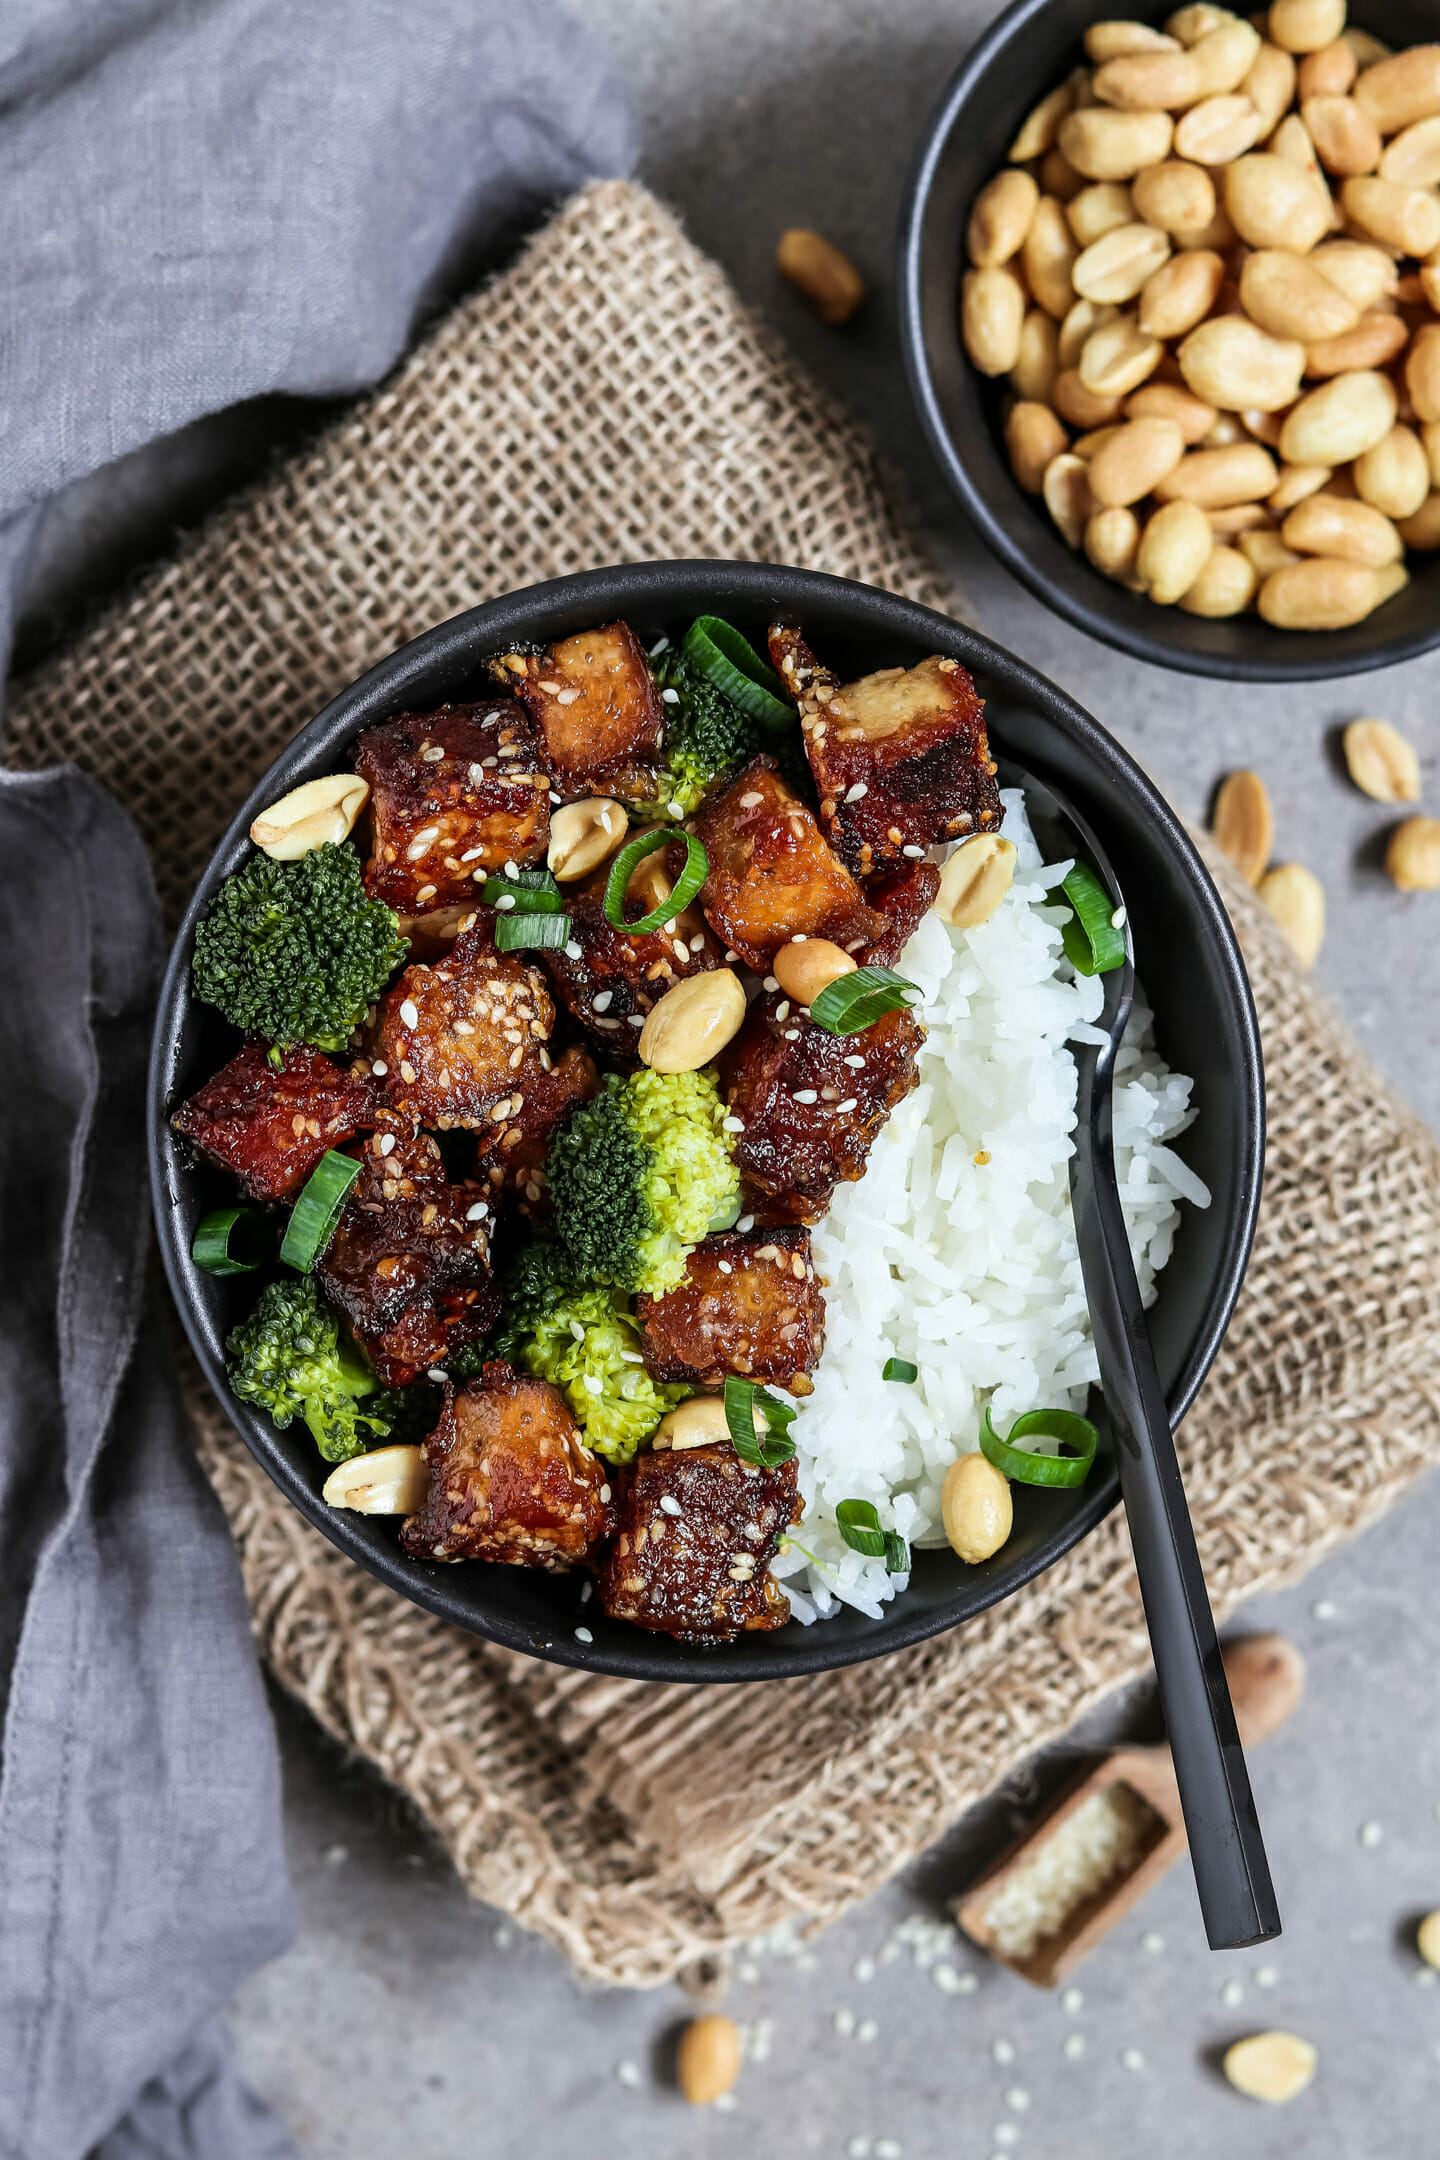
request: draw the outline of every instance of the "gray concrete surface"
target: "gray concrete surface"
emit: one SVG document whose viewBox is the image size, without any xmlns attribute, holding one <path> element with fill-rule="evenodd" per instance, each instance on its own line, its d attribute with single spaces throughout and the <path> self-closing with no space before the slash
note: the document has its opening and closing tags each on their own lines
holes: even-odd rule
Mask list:
<svg viewBox="0 0 1440 2160">
<path fill-rule="evenodd" d="M 1272 1952 L 1215 1959 L 1204 1948 L 1191 1884 L 1179 1871 L 1086 1967 L 1074 2015 L 959 1946 L 918 1967 L 908 1946 L 879 1963 L 897 1925 L 930 1922 L 1075 1752 L 1032 1766 L 1021 1789 L 978 1810 L 925 1863 L 800 1955 L 745 1959 L 729 2005 L 745 2023 L 773 2025 L 767 2060 L 748 2063 L 731 2112 L 691 2115 L 668 2080 L 682 1997 L 583 1993 L 554 1954 L 473 1907 L 395 1801 L 281 1704 L 292 1856 L 305 1922 L 298 1947 L 245 1988 L 234 2010 L 243 2061 L 316 2160 L 385 2160 L 400 2151 L 449 2160 L 523 2148 L 537 2160 L 806 2152 L 887 2160 L 1156 2160 L 1417 2160 L 1439 2151 L 1440 1995 L 1410 1949 L 1415 1917 L 1440 1901 L 1440 1735 L 1434 1715 L 1440 1622 L 1431 1558 L 1440 1534 L 1440 1485 L 1432 1484 L 1297 1590 L 1250 1615 L 1293 1633 L 1312 1661 L 1307 1703 L 1254 1767 L 1288 1931 Z M 1121 659 L 1052 617 L 992 564 L 947 504 L 908 411 L 893 330 L 892 241 L 910 151 L 930 103 L 997 0 L 571 0 L 622 57 L 645 125 L 645 175 L 820 376 L 862 411 L 901 470 L 983 627 L 1062 683 L 1128 743 L 1186 809 L 1202 811 L 1219 776 L 1241 762 L 1264 773 L 1276 801 L 1279 853 L 1311 864 L 1329 891 L 1331 927 L 1318 972 L 1382 1067 L 1432 1122 L 1440 1122 L 1440 911 L 1394 894 L 1377 866 L 1387 814 L 1349 789 L 1335 757 L 1335 730 L 1362 712 L 1391 716 L 1421 745 L 1431 802 L 1438 800 L 1440 658 L 1346 683 L 1274 690 L 1204 683 Z M 26 638 L 34 652 L 74 619 L 75 606 L 248 471 L 297 415 L 255 408 L 77 489 L 51 518 Z M 786 224 L 816 224 L 852 253 L 873 288 L 865 314 L 843 334 L 825 330 L 772 271 L 775 237 Z M 1322 2049 L 1317 2085 L 1288 2111 L 1265 2111 L 1230 2094 L 1214 2064 L 1227 2040 L 1274 2023 L 1308 2034 Z M 1117 1707 L 1084 1738 L 1140 1728 Z"/>
</svg>

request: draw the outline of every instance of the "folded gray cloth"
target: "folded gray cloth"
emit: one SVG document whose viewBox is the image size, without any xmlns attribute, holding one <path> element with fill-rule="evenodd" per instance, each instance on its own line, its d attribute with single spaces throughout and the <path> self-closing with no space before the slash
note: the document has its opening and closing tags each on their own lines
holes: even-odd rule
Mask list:
<svg viewBox="0 0 1440 2160">
<path fill-rule="evenodd" d="M 0 1349 L 0 2156 L 17 2160 L 276 2160 L 295 2151 L 286 2131 L 237 2080 L 219 2011 L 239 1980 L 287 1943 L 295 1924 L 280 1835 L 278 1766 L 232 1546 L 185 1437 L 163 1317 L 144 1290 L 150 1218 L 144 1159 L 143 1071 L 161 948 L 153 887 L 134 829 L 94 785 L 70 771 L 0 779 L 0 1249 L 7 1292 Z M 544 205 L 591 174 L 628 170 L 634 146 L 616 79 L 567 17 L 537 0 L 5 0 L 0 28 L 0 675 L 30 542 L 47 495 L 105 461 L 235 400 L 277 389 L 331 395 L 374 379 L 399 353 L 420 314 Z"/>
</svg>

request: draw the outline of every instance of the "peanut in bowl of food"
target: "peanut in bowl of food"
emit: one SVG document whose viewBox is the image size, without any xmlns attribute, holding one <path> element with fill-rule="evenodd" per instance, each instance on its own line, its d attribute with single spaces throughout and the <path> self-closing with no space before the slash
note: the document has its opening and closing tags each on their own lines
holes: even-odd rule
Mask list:
<svg viewBox="0 0 1440 2160">
<path fill-rule="evenodd" d="M 1222 1339 L 1251 1247 L 1263 1145 L 1262 1072 L 1248 986 L 1222 903 L 1174 815 L 1110 736 L 1044 677 L 951 619 L 860 584 L 772 565 L 679 562 L 594 570 L 484 604 L 394 653 L 311 721 L 251 793 L 202 880 L 174 947 L 157 1021 L 149 1093 L 153 1183 L 164 1259 L 185 1327 L 228 1417 L 288 1498 L 345 1553 L 427 1609 L 515 1649 L 636 1678 L 752 1680 L 834 1667 L 908 1645 L 986 1609 L 1067 1552 L 1115 1503 L 1117 1485 L 1069 1209 L 1077 1073 L 1071 1046 L 1095 1035 L 1107 928 L 1055 801 L 1075 805 L 1125 883 L 1143 992 L 1116 1074 L 1116 1145 L 1131 1236 L 1171 1415 L 1186 1411 Z"/>
<path fill-rule="evenodd" d="M 963 61 L 928 125 L 912 180 L 901 240 L 902 329 L 908 376 L 933 452 L 980 535 L 1024 584 L 1075 625 L 1141 659 L 1202 674 L 1263 680 L 1324 678 L 1394 664 L 1440 640 L 1440 50 L 1428 0 L 1280 0 L 1268 14 L 1238 15 L 1212 4 L 1143 9 L 1123 20 L 1093 0 L 1017 0 Z"/>
</svg>

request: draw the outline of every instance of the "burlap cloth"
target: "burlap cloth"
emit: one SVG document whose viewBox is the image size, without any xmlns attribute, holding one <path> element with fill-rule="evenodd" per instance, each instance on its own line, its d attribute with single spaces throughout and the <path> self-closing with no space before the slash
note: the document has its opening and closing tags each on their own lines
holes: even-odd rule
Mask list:
<svg viewBox="0 0 1440 2160">
<path fill-rule="evenodd" d="M 446 320 L 383 390 L 187 545 L 12 697 L 7 755 L 25 768 L 74 759 L 126 801 L 151 844 L 169 905 L 183 901 L 235 804 L 293 731 L 342 686 L 400 641 L 491 594 L 587 565 L 654 555 L 759 557 L 816 566 L 944 604 L 934 573 L 901 525 L 867 442 L 742 310 L 722 277 L 641 189 L 604 183 L 577 198 L 499 281 Z M 586 1975 L 647 1985 L 776 1922 L 831 1919 L 918 1852 L 1016 1762 L 1149 1662 L 1124 1522 L 1118 1514 L 1047 1575 L 978 1621 L 909 1652 L 840 1673 L 743 1689 L 641 1685 L 588 1677 L 499 1651 L 420 1612 L 352 1566 L 285 1504 L 197 1379 L 190 1390 L 199 1445 L 242 1550 L 258 1641 L 274 1672 L 331 1732 L 375 1763 L 430 1821 L 470 1889 L 552 1939 Z M 1367 1521 L 1440 1454 L 1440 1157 L 1428 1133 L 1386 1089 L 1302 977 L 1254 896 L 1224 878 L 1261 1012 L 1270 1094 L 1270 1152 L 1256 1256 L 1227 1342 L 1180 1442 L 1203 1560 L 1217 1608 L 1292 1577 Z"/>
</svg>

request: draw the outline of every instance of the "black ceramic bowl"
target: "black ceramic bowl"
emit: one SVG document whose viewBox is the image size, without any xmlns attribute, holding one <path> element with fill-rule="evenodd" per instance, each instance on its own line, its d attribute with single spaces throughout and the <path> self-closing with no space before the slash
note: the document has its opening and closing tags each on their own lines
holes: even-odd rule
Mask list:
<svg viewBox="0 0 1440 2160">
<path fill-rule="evenodd" d="M 1119 13 L 1157 24 L 1173 11 L 1173 0 L 1120 10 L 1102 0 L 1017 0 L 973 47 L 946 88 L 923 138 L 902 218 L 899 277 L 902 338 L 909 381 L 928 439 L 951 487 L 984 539 L 1014 575 L 1055 611 L 1087 633 L 1145 661 L 1203 675 L 1271 682 L 1337 677 L 1406 661 L 1440 642 L 1440 555 L 1410 555 L 1411 584 L 1359 626 L 1335 633 L 1285 632 L 1252 615 L 1212 621 L 1156 605 L 1103 576 L 1064 543 L 1039 500 L 1022 491 L 1011 474 L 1002 439 L 1005 386 L 982 377 L 967 360 L 959 336 L 958 299 L 968 213 L 978 191 L 1003 165 L 1021 122 L 1041 97 L 1082 61 L 1084 29 Z M 1396 47 L 1434 39 L 1436 0 L 1363 0 L 1355 20 Z"/>
<path fill-rule="evenodd" d="M 805 571 L 745 563 L 673 562 L 594 570 L 500 598 L 447 622 L 386 658 L 305 727 L 241 807 L 199 887 L 177 938 L 162 992 L 153 1047 L 148 1109 L 154 1195 L 164 1260 L 182 1318 L 206 1373 L 252 1452 L 300 1510 L 348 1555 L 424 1607 L 507 1646 L 568 1663 L 636 1678 L 748 1681 L 834 1667 L 905 1646 L 979 1613 L 1052 1564 L 1115 1505 L 1118 1481 L 1108 1453 L 1077 1494 L 1015 1488 L 1016 1530 L 1000 1556 L 971 1568 L 947 1552 L 919 1553 L 909 1587 L 876 1623 L 851 1612 L 807 1629 L 796 1623 L 707 1653 L 607 1620 L 579 1604 L 579 1580 L 501 1566 L 418 1562 L 400 1550 L 394 1521 L 329 1510 L 320 1497 L 326 1469 L 303 1425 L 282 1433 L 225 1390 L 224 1335 L 255 1297 L 254 1278 L 214 1278 L 193 1266 L 189 1246 L 200 1214 L 234 1196 L 229 1182 L 197 1161 L 168 1125 L 170 1110 L 215 1071 L 236 1046 L 233 1031 L 190 993 L 193 932 L 219 885 L 249 854 L 248 826 L 259 809 L 305 779 L 345 767 L 355 734 L 391 714 L 483 694 L 482 658 L 524 640 L 548 640 L 585 626 L 624 617 L 647 639 L 705 612 L 722 613 L 757 640 L 778 610 L 802 622 L 820 653 L 845 675 L 948 653 L 974 672 L 1004 777 L 1051 778 L 1095 829 L 1128 895 L 1139 968 L 1156 1007 L 1159 1047 L 1173 1065 L 1195 1076 L 1200 1114 L 1183 1150 L 1215 1195 L 1211 1210 L 1187 1215 L 1151 1317 L 1159 1365 L 1173 1416 L 1183 1416 L 1215 1355 L 1240 1286 L 1252 1238 L 1262 1162 L 1263 1086 L 1255 1019 L 1244 969 L 1222 903 L 1178 822 L 1137 766 L 1088 714 L 1028 666 L 952 620 L 878 590 Z M 574 1640 L 582 1617 L 594 1644 Z"/>
</svg>

